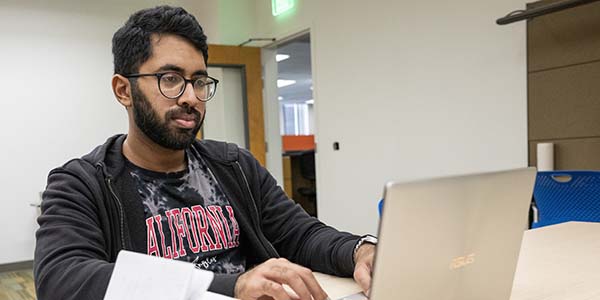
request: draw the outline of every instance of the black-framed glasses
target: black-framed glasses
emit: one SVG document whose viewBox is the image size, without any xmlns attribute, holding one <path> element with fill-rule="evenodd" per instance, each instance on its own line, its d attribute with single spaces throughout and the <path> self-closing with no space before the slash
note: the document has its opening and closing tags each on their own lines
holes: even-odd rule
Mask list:
<svg viewBox="0 0 600 300">
<path fill-rule="evenodd" d="M 122 75 L 127 78 L 134 78 L 148 76 L 156 76 L 159 90 L 164 97 L 171 99 L 177 99 L 184 93 L 188 83 L 192 84 L 196 98 L 203 102 L 207 102 L 215 95 L 218 82 L 218 80 L 207 75 L 202 75 L 196 76 L 192 79 L 187 79 L 177 72 L 164 72 L 160 73 L 136 74 Z"/>
</svg>

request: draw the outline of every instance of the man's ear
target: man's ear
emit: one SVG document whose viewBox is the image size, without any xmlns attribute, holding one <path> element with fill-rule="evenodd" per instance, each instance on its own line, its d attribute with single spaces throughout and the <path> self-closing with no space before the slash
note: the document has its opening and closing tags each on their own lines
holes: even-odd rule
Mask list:
<svg viewBox="0 0 600 300">
<path fill-rule="evenodd" d="M 118 102 L 122 104 L 126 109 L 132 106 L 131 84 L 127 78 L 119 74 L 112 75 L 112 89 L 115 96 Z"/>
</svg>

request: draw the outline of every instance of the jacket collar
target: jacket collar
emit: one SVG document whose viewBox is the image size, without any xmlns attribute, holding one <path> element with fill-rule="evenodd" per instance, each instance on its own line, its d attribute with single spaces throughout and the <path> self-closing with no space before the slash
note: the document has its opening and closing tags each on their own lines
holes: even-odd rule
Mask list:
<svg viewBox="0 0 600 300">
<path fill-rule="evenodd" d="M 101 167 L 106 175 L 118 177 L 123 170 L 125 165 L 125 158 L 122 153 L 122 147 L 127 134 L 118 134 L 108 138 L 104 144 L 98 146 L 93 150 L 82 158 L 97 167 Z M 239 149 L 235 144 L 209 140 L 195 140 L 190 147 L 197 151 L 207 158 L 220 163 L 232 163 L 239 160 Z"/>
</svg>

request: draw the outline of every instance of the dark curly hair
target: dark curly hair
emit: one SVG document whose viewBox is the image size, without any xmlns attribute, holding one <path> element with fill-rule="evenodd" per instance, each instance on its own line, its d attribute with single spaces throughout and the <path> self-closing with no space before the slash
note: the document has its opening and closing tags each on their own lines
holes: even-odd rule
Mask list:
<svg viewBox="0 0 600 300">
<path fill-rule="evenodd" d="M 124 75 L 138 72 L 139 67 L 151 57 L 152 53 L 151 35 L 165 33 L 177 35 L 187 40 L 192 43 L 194 47 L 202 53 L 206 64 L 208 57 L 208 48 L 206 35 L 194 16 L 190 14 L 184 9 L 180 7 L 162 6 L 140 10 L 131 15 L 125 24 L 113 34 L 112 45 L 112 51 L 114 59 L 114 73 Z"/>
</svg>

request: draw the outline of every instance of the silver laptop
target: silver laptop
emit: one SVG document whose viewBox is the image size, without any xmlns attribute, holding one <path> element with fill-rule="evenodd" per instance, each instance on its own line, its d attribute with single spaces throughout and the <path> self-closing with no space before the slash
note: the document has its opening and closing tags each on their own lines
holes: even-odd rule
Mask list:
<svg viewBox="0 0 600 300">
<path fill-rule="evenodd" d="M 386 185 L 383 213 L 379 229 L 379 244 L 377 248 L 370 300 L 509 300 L 523 233 L 527 226 L 528 214 L 536 173 L 535 167 L 500 172 L 443 178 L 405 183 L 390 183 Z"/>
</svg>

